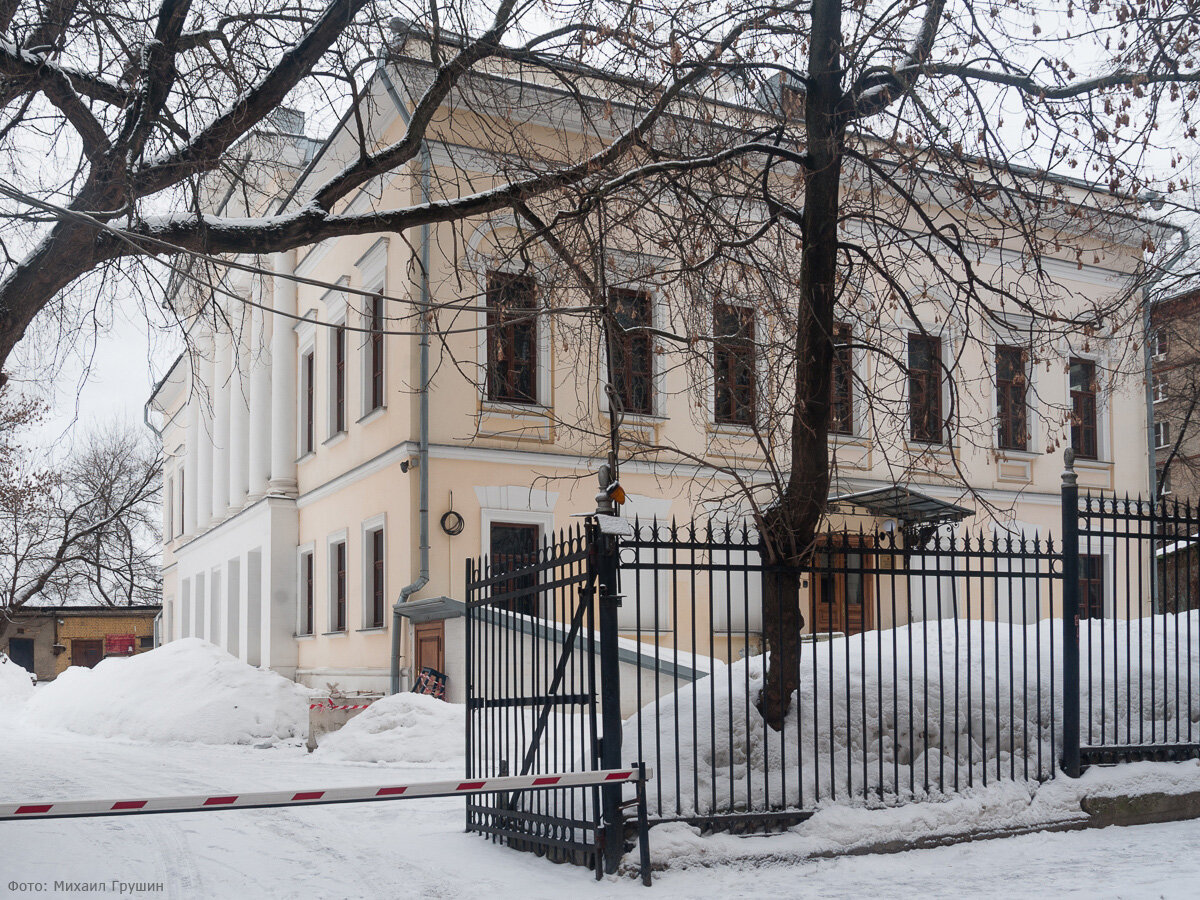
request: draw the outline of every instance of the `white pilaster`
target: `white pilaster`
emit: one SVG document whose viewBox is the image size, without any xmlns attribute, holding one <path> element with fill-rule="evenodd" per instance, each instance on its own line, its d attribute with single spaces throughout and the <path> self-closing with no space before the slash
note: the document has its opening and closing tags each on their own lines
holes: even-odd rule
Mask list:
<svg viewBox="0 0 1200 900">
<path fill-rule="evenodd" d="M 185 455 L 183 468 L 184 488 L 181 495 L 183 506 L 182 526 L 184 535 L 190 537 L 197 533 L 197 486 L 198 480 L 200 443 L 207 437 L 201 433 L 201 409 L 205 395 L 201 375 L 202 361 L 195 352 L 190 358 L 190 365 L 192 374 L 187 412 L 187 421 L 185 435 Z"/>
<path fill-rule="evenodd" d="M 255 502 L 267 493 L 271 462 L 271 379 L 272 375 L 271 356 L 271 318 L 262 308 L 251 308 L 251 334 L 249 360 L 250 371 L 249 424 L 249 502 Z M 252 296 L 254 302 L 260 304 L 267 302 L 260 279 L 255 280 Z"/>
<path fill-rule="evenodd" d="M 296 475 L 296 428 L 297 380 L 295 335 L 292 326 L 297 310 L 295 282 L 288 278 L 294 271 L 296 259 L 295 251 L 285 251 L 274 256 L 274 267 L 277 274 L 273 286 L 273 307 L 281 314 L 273 317 L 271 346 L 271 466 L 270 489 L 272 493 L 295 497 L 297 488 Z"/>
<path fill-rule="evenodd" d="M 230 469 L 228 506 L 231 513 L 238 511 L 245 505 L 249 489 L 249 393 L 250 319 L 244 308 L 241 315 L 231 315 L 236 331 L 233 336 L 230 387 Z"/>
<path fill-rule="evenodd" d="M 230 450 L 230 394 L 233 350 L 231 334 L 222 324 L 215 336 L 216 346 L 215 383 L 213 388 L 214 406 L 212 500 L 212 525 L 226 518 L 229 494 Z"/>
<path fill-rule="evenodd" d="M 195 509 L 196 525 L 195 534 L 207 529 L 212 516 L 213 432 L 212 410 L 216 393 L 215 388 L 214 341 L 212 333 L 202 324 L 202 331 L 197 341 L 197 346 L 200 380 L 192 399 L 198 405 L 196 439 L 197 448 L 196 501 L 193 505 Z M 193 607 L 200 603 L 200 595 L 193 590 Z"/>
</svg>

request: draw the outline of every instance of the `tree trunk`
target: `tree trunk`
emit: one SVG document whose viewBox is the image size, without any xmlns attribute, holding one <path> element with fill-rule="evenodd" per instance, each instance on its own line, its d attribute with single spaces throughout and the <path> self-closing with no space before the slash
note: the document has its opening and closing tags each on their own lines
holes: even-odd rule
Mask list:
<svg viewBox="0 0 1200 900">
<path fill-rule="evenodd" d="M 771 655 L 758 707 L 771 727 L 780 731 L 799 680 L 800 634 L 804 621 L 799 608 L 800 569 L 812 556 L 817 530 L 825 508 L 829 485 L 828 435 L 831 410 L 830 396 L 833 353 L 833 311 L 836 292 L 838 240 L 837 231 L 845 121 L 838 109 L 842 96 L 840 60 L 841 6 L 837 0 L 818 0 L 813 5 L 808 81 L 805 94 L 805 123 L 810 163 L 804 174 L 803 241 L 795 354 L 795 393 L 791 427 L 791 457 L 788 483 L 776 506 L 765 515 L 761 526 L 770 564 L 787 568 L 763 572 L 764 633 Z"/>
</svg>

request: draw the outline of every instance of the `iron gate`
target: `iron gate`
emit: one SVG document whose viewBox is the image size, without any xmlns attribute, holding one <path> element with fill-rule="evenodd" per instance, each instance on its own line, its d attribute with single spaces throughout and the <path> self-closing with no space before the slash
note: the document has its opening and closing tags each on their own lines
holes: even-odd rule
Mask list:
<svg viewBox="0 0 1200 900">
<path fill-rule="evenodd" d="M 604 627 L 601 598 L 613 594 L 604 575 L 606 568 L 615 573 L 615 542 L 608 567 L 604 539 L 591 519 L 585 527 L 575 525 L 530 554 L 468 560 L 466 577 L 467 779 L 555 771 L 595 771 L 607 760 L 600 743 L 597 660 L 601 657 L 596 626 Z M 614 867 L 622 839 L 604 826 L 611 823 L 611 788 L 588 788 L 488 794 L 472 797 L 467 806 L 467 827 L 512 847 L 591 867 L 599 874 Z"/>
</svg>

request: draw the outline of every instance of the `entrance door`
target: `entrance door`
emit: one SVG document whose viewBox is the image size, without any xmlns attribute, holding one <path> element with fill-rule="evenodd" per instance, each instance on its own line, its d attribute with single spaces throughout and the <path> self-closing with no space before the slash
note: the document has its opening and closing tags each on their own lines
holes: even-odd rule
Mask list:
<svg viewBox="0 0 1200 900">
<path fill-rule="evenodd" d="M 537 560 L 539 529 L 536 524 L 520 523 L 492 523 L 490 529 L 490 551 L 491 573 L 496 575 L 533 565 Z M 502 595 L 494 604 L 520 614 L 532 616 L 538 614 L 536 589 L 537 579 L 536 574 L 525 574 L 495 585 L 493 595 Z"/>
<path fill-rule="evenodd" d="M 34 661 L 34 639 L 13 637 L 9 639 L 8 655 L 11 660 L 31 673 L 35 672 Z"/>
<path fill-rule="evenodd" d="M 415 663 L 418 674 L 423 668 L 430 668 L 445 674 L 444 651 L 444 621 L 439 621 L 414 624 Z"/>
<path fill-rule="evenodd" d="M 813 625 L 814 633 L 828 633 L 839 632 L 849 636 L 874 628 L 872 578 L 862 570 L 870 567 L 871 555 L 855 549 L 847 548 L 839 552 L 821 550 L 817 552 L 813 602 L 816 610 Z"/>
<path fill-rule="evenodd" d="M 72 640 L 71 657 L 72 665 L 92 668 L 104 657 L 103 640 Z"/>
</svg>

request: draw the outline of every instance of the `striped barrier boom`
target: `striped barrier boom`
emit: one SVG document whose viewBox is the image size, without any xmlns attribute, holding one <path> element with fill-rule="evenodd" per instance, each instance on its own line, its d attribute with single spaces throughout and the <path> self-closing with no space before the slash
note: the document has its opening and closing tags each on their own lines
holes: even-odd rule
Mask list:
<svg viewBox="0 0 1200 900">
<path fill-rule="evenodd" d="M 316 704 L 310 704 L 309 709 L 342 710 L 367 709 L 371 704 L 345 705 L 334 705 L 331 703 L 318 703 Z"/>
<path fill-rule="evenodd" d="M 635 768 L 518 776 L 508 776 L 476 780 L 458 780 L 361 787 L 350 787 L 315 790 L 294 790 L 228 794 L 208 794 L 112 800 L 71 800 L 26 802 L 22 803 L 0 802 L 0 821 L 211 811 L 235 809 L 303 806 L 430 797 L 442 797 L 506 791 L 554 789 L 642 781 L 641 771 Z"/>
</svg>

